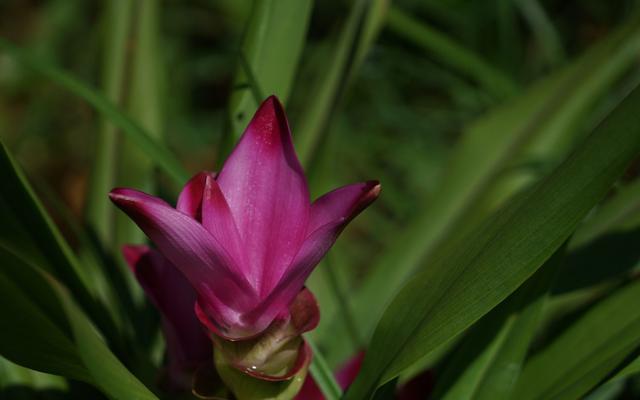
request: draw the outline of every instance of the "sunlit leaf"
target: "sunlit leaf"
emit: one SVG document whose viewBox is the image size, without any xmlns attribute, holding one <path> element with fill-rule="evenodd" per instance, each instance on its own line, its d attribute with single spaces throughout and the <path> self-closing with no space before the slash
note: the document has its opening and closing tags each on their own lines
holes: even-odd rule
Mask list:
<svg viewBox="0 0 640 400">
<path fill-rule="evenodd" d="M 257 101 L 262 101 L 264 97 L 274 94 L 278 96 L 282 103 L 286 104 L 290 93 L 304 45 L 314 0 L 266 0 L 254 2 L 241 49 L 240 60 L 234 80 L 234 90 L 231 96 L 229 108 L 234 142 L 239 138 L 259 105 Z"/>
<path fill-rule="evenodd" d="M 506 199 L 536 179 L 537 175 L 511 176 L 505 174 L 515 163 L 530 160 L 545 161 L 551 167 L 562 158 L 585 127 L 583 123 L 596 101 L 629 67 L 640 50 L 640 30 L 634 20 L 595 46 L 575 62 L 535 84 L 522 95 L 493 110 L 470 126 L 454 150 L 448 163 L 435 196 L 426 202 L 424 208 L 417 210 L 406 228 L 391 238 L 388 250 L 368 268 L 368 275 L 361 288 L 351 296 L 352 307 L 358 325 L 366 333 L 370 332 L 384 307 L 413 273 L 427 267 L 431 268 L 443 249 L 475 226 L 489 212 Z M 344 329 L 339 323 L 334 323 L 331 332 Z"/>
<path fill-rule="evenodd" d="M 640 100 L 640 90 L 635 90 L 616 109 L 564 162 L 533 189 L 512 202 L 460 242 L 453 251 L 438 260 L 426 270 L 416 275 L 401 291 L 387 309 L 376 330 L 360 376 L 346 395 L 347 399 L 369 398 L 379 385 L 392 379 L 413 363 L 457 335 L 503 300 L 539 268 L 575 229 L 582 218 L 603 196 L 640 150 L 640 127 L 637 110 Z"/>
</svg>

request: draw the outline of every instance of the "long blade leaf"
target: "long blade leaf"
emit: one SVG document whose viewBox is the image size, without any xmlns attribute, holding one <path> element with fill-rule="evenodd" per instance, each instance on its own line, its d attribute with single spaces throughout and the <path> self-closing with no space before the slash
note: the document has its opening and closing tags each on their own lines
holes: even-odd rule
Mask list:
<svg viewBox="0 0 640 400">
<path fill-rule="evenodd" d="M 573 154 L 531 191 L 497 213 L 478 229 L 461 241 L 455 249 L 436 261 L 429 269 L 417 274 L 411 282 L 404 287 L 387 309 L 376 330 L 360 376 L 346 395 L 347 400 L 369 398 L 378 386 L 394 378 L 413 363 L 457 335 L 502 301 L 539 268 L 575 229 L 582 218 L 603 196 L 640 150 L 640 117 L 637 112 L 640 102 L 640 89 L 635 89 Z"/>
</svg>

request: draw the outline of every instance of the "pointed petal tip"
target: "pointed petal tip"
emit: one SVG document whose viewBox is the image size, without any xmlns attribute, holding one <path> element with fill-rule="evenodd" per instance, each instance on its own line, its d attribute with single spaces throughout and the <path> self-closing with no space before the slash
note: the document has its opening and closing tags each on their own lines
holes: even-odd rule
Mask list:
<svg viewBox="0 0 640 400">
<path fill-rule="evenodd" d="M 113 202 L 117 204 L 123 202 L 131 201 L 135 201 L 139 199 L 140 195 L 149 196 L 140 191 L 134 189 L 118 187 L 111 190 L 108 195 Z"/>
<path fill-rule="evenodd" d="M 114 202 L 120 200 L 125 194 L 126 189 L 124 188 L 113 188 L 108 194 L 109 198 Z"/>
<path fill-rule="evenodd" d="M 258 108 L 252 120 L 249 125 L 257 125 L 265 126 L 265 124 L 269 124 L 280 127 L 276 129 L 269 129 L 275 133 L 289 133 L 289 126 L 284 107 L 277 97 L 276 95 L 271 95 L 262 102 Z"/>
<path fill-rule="evenodd" d="M 362 194 L 356 204 L 354 209 L 352 211 L 352 218 L 366 208 L 378 198 L 381 192 L 381 185 L 379 181 L 375 180 L 371 180 L 363 183 L 362 190 Z"/>
<path fill-rule="evenodd" d="M 266 98 L 263 102 L 261 106 L 261 107 L 267 105 L 275 109 L 282 109 L 284 108 L 278 97 L 274 94 L 272 94 Z"/>
<path fill-rule="evenodd" d="M 365 184 L 369 193 L 369 197 L 370 196 L 374 199 L 378 197 L 382 189 L 380 182 L 376 180 L 371 180 L 366 182 L 365 183 Z"/>
</svg>

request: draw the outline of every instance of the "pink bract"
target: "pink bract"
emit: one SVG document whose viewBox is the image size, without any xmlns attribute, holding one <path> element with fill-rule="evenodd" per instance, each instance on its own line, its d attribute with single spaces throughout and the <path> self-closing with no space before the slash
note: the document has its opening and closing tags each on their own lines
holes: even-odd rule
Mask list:
<svg viewBox="0 0 640 400">
<path fill-rule="evenodd" d="M 237 145 L 217 175 L 205 172 L 199 173 L 188 182 L 180 195 L 175 209 L 161 199 L 132 189 L 118 188 L 109 193 L 113 202 L 131 217 L 155 244 L 160 252 L 183 273 L 197 294 L 197 307 L 208 320 L 204 321 L 218 335 L 231 340 L 245 339 L 261 334 L 276 318 L 288 318 L 288 307 L 302 289 L 306 279 L 332 245 L 346 224 L 377 198 L 381 188 L 378 182 L 372 181 L 345 186 L 328 193 L 311 203 L 305 176 L 293 148 L 290 130 L 284 111 L 278 100 L 272 95 L 261 105 Z"/>
<path fill-rule="evenodd" d="M 192 373 L 202 364 L 210 360 L 213 352 L 212 343 L 208 337 L 204 328 L 200 323 L 193 312 L 193 304 L 196 298 L 196 294 L 190 284 L 176 268 L 163 256 L 158 252 L 143 245 L 126 245 L 122 250 L 124 258 L 148 297 L 161 314 L 162 328 L 166 343 L 168 356 L 168 365 L 164 372 L 164 376 L 161 385 L 169 391 L 178 391 L 191 389 Z"/>
</svg>

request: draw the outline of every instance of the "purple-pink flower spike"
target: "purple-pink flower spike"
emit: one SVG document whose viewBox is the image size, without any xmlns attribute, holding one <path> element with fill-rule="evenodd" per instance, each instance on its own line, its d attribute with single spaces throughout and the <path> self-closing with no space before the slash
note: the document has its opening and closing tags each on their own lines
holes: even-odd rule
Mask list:
<svg viewBox="0 0 640 400">
<path fill-rule="evenodd" d="M 192 373 L 201 365 L 211 359 L 212 353 L 212 343 L 205 331 L 193 312 L 193 304 L 196 298 L 196 294 L 190 284 L 176 268 L 163 256 L 158 252 L 144 245 L 125 245 L 122 251 L 125 260 L 148 297 L 161 314 L 162 320 L 162 330 L 165 337 L 168 356 L 168 365 L 164 372 L 164 378 L 160 384 L 169 391 L 180 391 L 191 388 Z"/>
<path fill-rule="evenodd" d="M 381 186 L 375 181 L 347 185 L 326 194 L 311 204 L 305 176 L 293 148 L 290 130 L 283 108 L 275 96 L 271 96 L 261 105 L 235 148 L 217 175 L 205 172 L 197 174 L 188 182 L 180 195 L 175 209 L 159 198 L 131 189 L 117 188 L 110 193 L 111 200 L 132 218 L 154 243 L 163 255 L 182 272 L 197 293 L 198 315 L 209 320 L 203 321 L 217 335 L 230 340 L 241 340 L 259 335 L 276 319 L 289 317 L 289 306 L 303 288 L 306 279 L 332 245 L 346 224 L 377 198 Z"/>
</svg>

